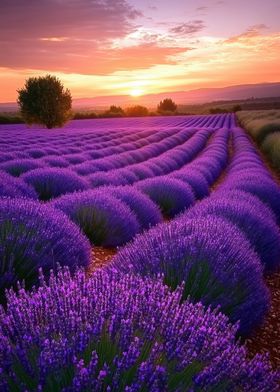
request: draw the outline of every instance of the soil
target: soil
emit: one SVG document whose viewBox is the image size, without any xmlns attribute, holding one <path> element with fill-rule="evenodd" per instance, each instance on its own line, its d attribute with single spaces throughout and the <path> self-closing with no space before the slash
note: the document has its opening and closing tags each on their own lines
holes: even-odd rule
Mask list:
<svg viewBox="0 0 280 392">
<path fill-rule="evenodd" d="M 254 356 L 257 353 L 262 353 L 269 352 L 271 362 L 274 368 L 280 369 L 280 271 L 279 271 L 269 276 L 265 277 L 266 284 L 270 290 L 271 296 L 271 307 L 263 325 L 259 329 L 255 331 L 254 335 L 247 339 L 245 343 L 248 349 L 250 356 Z"/>
<path fill-rule="evenodd" d="M 117 248 L 104 248 L 95 246 L 92 250 L 92 262 L 89 267 L 87 271 L 89 275 L 91 274 L 98 269 L 102 268 L 103 267 L 107 264 L 109 263 L 112 258 L 117 252 Z"/>
</svg>

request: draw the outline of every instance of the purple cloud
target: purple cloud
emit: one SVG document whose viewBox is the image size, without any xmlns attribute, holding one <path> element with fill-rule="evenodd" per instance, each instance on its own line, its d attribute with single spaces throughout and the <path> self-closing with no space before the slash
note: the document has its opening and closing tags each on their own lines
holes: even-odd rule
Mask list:
<svg viewBox="0 0 280 392">
<path fill-rule="evenodd" d="M 170 29 L 170 33 L 178 35 L 190 35 L 196 33 L 200 31 L 205 27 L 204 22 L 205 21 L 199 20 L 196 20 L 180 24 Z"/>
<path fill-rule="evenodd" d="M 82 62 L 85 60 L 93 62 L 97 51 L 100 47 L 108 48 L 109 42 L 115 38 L 121 38 L 135 30 L 135 19 L 142 14 L 125 0 L 27 0 L 1 0 L 0 23 L 0 50 L 1 54 L 0 67 L 43 69 L 60 69 L 63 62 L 65 68 L 71 68 L 71 62 L 76 63 L 78 57 Z M 80 70 L 84 68 L 83 63 Z"/>
<path fill-rule="evenodd" d="M 237 42 L 241 40 L 244 40 L 259 36 L 261 31 L 269 28 L 264 24 L 257 24 L 252 26 L 251 26 L 244 32 L 238 35 L 234 36 L 231 37 L 224 41 L 224 42 L 229 43 L 233 43 Z"/>
</svg>

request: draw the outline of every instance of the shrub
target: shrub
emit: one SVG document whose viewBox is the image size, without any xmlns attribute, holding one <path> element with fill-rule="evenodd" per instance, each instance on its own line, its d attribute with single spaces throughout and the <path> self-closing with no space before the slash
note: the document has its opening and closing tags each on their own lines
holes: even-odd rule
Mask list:
<svg viewBox="0 0 280 392">
<path fill-rule="evenodd" d="M 150 198 L 134 187 L 130 186 L 124 186 L 122 187 L 110 187 L 102 188 L 105 192 L 119 199 L 127 205 L 135 214 L 142 229 L 146 229 L 159 223 L 162 222 L 162 216 L 160 211 L 158 207 Z"/>
<path fill-rule="evenodd" d="M 179 180 L 168 177 L 158 177 L 152 178 L 137 183 L 137 188 L 147 195 L 160 207 L 162 211 L 166 216 L 173 217 L 180 212 L 191 206 L 194 202 L 194 195 L 190 186 Z"/>
<path fill-rule="evenodd" d="M 87 176 L 87 179 L 92 188 L 95 188 L 106 185 L 125 185 L 129 182 L 116 170 L 113 170 L 109 172 L 97 172 L 93 174 Z"/>
<path fill-rule="evenodd" d="M 102 113 L 101 117 L 123 117 L 125 113 L 123 109 L 121 107 L 113 105 L 111 105 L 109 109 L 103 113 Z"/>
<path fill-rule="evenodd" d="M 49 75 L 42 77 L 32 77 L 26 80 L 24 88 L 18 90 L 18 103 L 20 108 L 20 112 L 23 119 L 27 124 L 43 124 L 48 128 L 52 128 L 56 126 L 62 126 L 70 117 L 72 100 L 70 92 L 68 89 L 65 90 L 61 82 L 57 77 Z"/>
<path fill-rule="evenodd" d="M 190 185 L 195 195 L 195 199 L 200 199 L 205 197 L 209 195 L 209 187 L 207 182 L 205 178 L 202 174 L 197 171 L 189 169 L 191 170 L 188 171 L 183 169 L 183 170 L 177 172 L 171 173 L 171 176 L 180 180 Z"/>
<path fill-rule="evenodd" d="M 276 392 L 279 378 L 265 356 L 259 355 L 250 360 L 246 358 L 246 348 L 235 343 L 236 327 L 230 325 L 224 315 L 204 309 L 202 304 L 180 303 L 181 290 L 170 293 L 159 280 L 152 280 L 126 276 L 121 280 L 116 277 L 97 272 L 91 279 L 86 279 L 85 274 L 79 271 L 72 279 L 68 270 L 64 269 L 56 277 L 51 275 L 48 285 L 43 279 L 40 289 L 30 294 L 21 289 L 18 296 L 10 291 L 7 311 L 0 312 L 0 354 L 1 362 L 0 385 L 2 392 L 17 390 L 20 385 L 22 390 L 91 391 L 164 391 L 168 392 L 198 390 L 205 391 L 269 391 Z"/>
<path fill-rule="evenodd" d="M 88 183 L 84 179 L 80 177 L 75 173 L 70 170 L 66 169 L 54 168 L 42 168 L 33 170 L 21 176 L 23 180 L 34 188 L 38 195 L 40 200 L 48 200 L 59 196 L 63 194 L 70 193 L 75 191 L 84 190 L 89 187 Z"/>
<path fill-rule="evenodd" d="M 42 160 L 50 166 L 53 167 L 58 167 L 62 168 L 70 166 L 69 165 L 69 163 L 65 158 L 57 156 L 49 156 L 43 159 L 45 160 Z"/>
<path fill-rule="evenodd" d="M 173 100 L 169 98 L 167 98 L 162 101 L 161 100 L 157 108 L 157 112 L 161 113 L 168 112 L 174 113 L 177 109 L 177 106 Z"/>
<path fill-rule="evenodd" d="M 123 202 L 101 191 L 86 191 L 67 195 L 51 202 L 52 206 L 63 211 L 69 218 L 77 224 L 93 244 L 111 247 L 119 246 L 131 240 L 140 229 L 139 224 L 135 215 Z"/>
<path fill-rule="evenodd" d="M 260 257 L 266 271 L 272 271 L 277 269 L 280 264 L 280 236 L 279 229 L 275 221 L 275 217 L 269 208 L 256 198 L 249 193 L 246 201 L 246 196 L 242 198 L 242 192 L 235 191 L 235 196 L 229 194 L 233 192 L 218 192 L 216 196 L 208 198 L 194 207 L 188 216 L 193 217 L 203 217 L 209 215 L 221 217 L 229 221 L 240 229 L 244 234 Z"/>
<path fill-rule="evenodd" d="M 137 105 L 130 107 L 126 109 L 126 112 L 127 116 L 132 117 L 138 117 L 147 116 L 148 114 L 148 109 L 145 107 L 140 105 Z"/>
<path fill-rule="evenodd" d="M 249 176 L 241 177 L 238 173 L 228 181 L 223 189 L 237 189 L 248 192 L 259 198 L 265 204 L 269 206 L 274 213 L 276 217 L 278 224 L 280 224 L 280 189 L 278 185 L 274 181 L 267 178 L 265 176 L 252 178 L 248 177 Z"/>
<path fill-rule="evenodd" d="M 23 181 L 22 179 L 12 177 L 12 176 L 4 172 L 0 172 L 0 197 L 6 196 L 7 197 L 18 198 L 23 197 L 33 199 L 37 199 L 37 195 L 34 189 Z"/>
<path fill-rule="evenodd" d="M 238 104 L 234 105 L 232 108 L 232 112 L 236 113 L 237 112 L 242 110 L 242 106 Z"/>
<path fill-rule="evenodd" d="M 3 198 L 0 203 L 0 263 L 1 267 L 0 286 L 0 297 L 2 301 L 5 288 L 15 285 L 18 280 L 25 280 L 26 287 L 29 288 L 38 281 L 38 269 L 41 268 L 46 272 L 50 269 L 55 267 L 57 262 L 63 265 L 69 265 L 72 269 L 76 266 L 86 266 L 90 260 L 90 246 L 86 238 L 82 236 L 78 228 L 63 214 L 45 205 L 42 205 L 37 202 L 23 199 L 9 199 Z"/>
<path fill-rule="evenodd" d="M 141 235 L 137 236 L 135 240 L 119 251 L 109 266 L 111 270 L 126 273 L 155 276 L 163 273 L 165 283 L 173 289 L 185 281 L 183 296 L 185 300 L 189 295 L 191 300 L 196 302 L 200 301 L 205 305 L 215 307 L 220 306 L 221 311 L 226 314 L 233 323 L 240 321 L 240 332 L 243 336 L 249 334 L 253 328 L 261 324 L 268 308 L 268 292 L 263 281 L 261 264 L 259 258 L 252 250 L 249 243 L 240 231 L 232 225 L 220 218 L 208 217 L 197 219 L 187 219 L 183 217 L 169 224 L 158 226 Z"/>
<path fill-rule="evenodd" d="M 18 177 L 22 174 L 34 169 L 41 168 L 42 164 L 38 162 L 33 159 L 15 159 L 10 161 L 3 163 L 0 165 L 0 169 L 5 171 L 13 176 Z"/>
<path fill-rule="evenodd" d="M 46 153 L 43 149 L 39 148 L 33 148 L 31 149 L 26 151 L 29 155 L 30 156 L 33 158 L 40 158 L 46 155 Z"/>
<path fill-rule="evenodd" d="M 272 165 L 276 168 L 279 173 L 280 169 L 280 132 L 276 132 L 267 136 L 264 140 L 261 146 L 262 149 L 264 153 L 268 156 L 271 161 Z"/>
<path fill-rule="evenodd" d="M 256 139 L 257 143 L 261 144 L 265 139 L 267 136 L 276 132 L 280 132 L 280 120 L 279 122 L 271 123 L 266 124 L 260 127 L 256 135 Z"/>
</svg>

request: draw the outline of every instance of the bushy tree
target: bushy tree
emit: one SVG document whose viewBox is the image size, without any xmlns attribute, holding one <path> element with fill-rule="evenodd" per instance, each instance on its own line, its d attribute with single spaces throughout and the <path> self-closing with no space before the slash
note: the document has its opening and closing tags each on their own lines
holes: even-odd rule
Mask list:
<svg viewBox="0 0 280 392">
<path fill-rule="evenodd" d="M 129 117 L 147 116 L 148 114 L 148 109 L 145 107 L 140 105 L 137 105 L 127 108 L 126 113 Z"/>
<path fill-rule="evenodd" d="M 111 105 L 109 109 L 103 113 L 104 117 L 120 117 L 124 116 L 124 110 L 119 106 Z"/>
<path fill-rule="evenodd" d="M 241 111 L 242 109 L 241 105 L 237 105 L 239 104 L 235 105 L 232 107 L 232 110 L 235 114 L 237 111 Z"/>
<path fill-rule="evenodd" d="M 158 106 L 157 110 L 159 113 L 166 112 L 175 112 L 177 110 L 177 106 L 173 100 L 169 98 L 167 98 L 160 102 L 160 104 Z"/>
<path fill-rule="evenodd" d="M 70 118 L 72 99 L 69 89 L 65 89 L 62 83 L 57 77 L 49 75 L 44 76 L 28 78 L 25 82 L 25 86 L 21 89 L 18 90 L 18 103 L 20 107 L 21 114 L 24 120 L 28 124 L 43 124 L 49 129 L 57 126 L 61 126 Z"/>
</svg>

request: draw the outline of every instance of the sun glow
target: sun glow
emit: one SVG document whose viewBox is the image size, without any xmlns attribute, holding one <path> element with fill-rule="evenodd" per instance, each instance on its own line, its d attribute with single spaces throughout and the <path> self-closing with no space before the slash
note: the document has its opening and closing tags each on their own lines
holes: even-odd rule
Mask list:
<svg viewBox="0 0 280 392">
<path fill-rule="evenodd" d="M 138 97 L 144 94 L 144 90 L 139 88 L 136 88 L 130 91 L 130 95 L 134 97 Z"/>
</svg>

